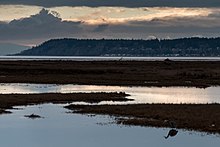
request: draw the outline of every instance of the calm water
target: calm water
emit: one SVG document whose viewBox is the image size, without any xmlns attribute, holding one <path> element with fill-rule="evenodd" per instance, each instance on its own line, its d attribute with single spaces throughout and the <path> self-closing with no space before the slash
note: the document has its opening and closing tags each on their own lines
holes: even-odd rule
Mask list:
<svg viewBox="0 0 220 147">
<path fill-rule="evenodd" d="M 42 105 L 23 107 L 18 107 L 24 109 L 20 110 L 13 110 L 13 114 L 0 115 L 0 145 L 3 147 L 68 147 L 72 146 L 79 147 L 128 147 L 138 146 L 139 147 L 144 147 L 148 146 L 153 147 L 197 147 L 205 147 L 209 146 L 214 147 L 219 147 L 220 141 L 220 137 L 214 135 L 210 135 L 180 130 L 176 136 L 172 138 L 164 139 L 164 137 L 170 129 L 164 128 L 157 128 L 139 127 L 133 126 L 129 127 L 125 126 L 119 126 L 113 123 L 114 119 L 107 116 L 102 116 L 88 117 L 87 115 L 71 114 L 65 113 L 69 110 L 63 108 L 63 105 L 44 104 Z M 37 119 L 33 120 L 24 117 L 24 115 L 35 113 L 44 117 L 44 119 Z"/>
<path fill-rule="evenodd" d="M 45 84 L 20 84 L 16 83 L 12 84 L 0 83 L 0 93 L 4 94 L 15 93 L 47 93 L 51 92 L 62 93 L 87 92 L 126 92 L 132 96 L 127 97 L 134 99 L 134 101 L 128 102 L 102 102 L 98 104 L 117 104 L 140 103 L 220 103 L 220 87 L 211 87 L 203 89 L 204 88 L 197 88 L 189 87 L 191 88 L 183 87 L 130 87 L 122 86 L 124 87 L 116 86 L 105 86 L 83 85 L 75 85 L 69 84 L 65 85 Z"/>
<path fill-rule="evenodd" d="M 69 110 L 63 108 L 63 105 L 44 104 L 42 105 L 23 107 L 17 107 L 23 109 L 15 110 L 9 110 L 14 112 L 11 114 L 0 115 L 0 145 L 4 147 L 68 147 L 72 146 L 81 147 L 111 147 L 115 146 L 132 147 L 136 146 L 141 147 L 151 146 L 154 147 L 184 147 L 186 146 L 193 147 L 197 146 L 202 147 L 212 146 L 210 147 L 218 147 L 220 143 L 220 137 L 215 135 L 209 135 L 202 133 L 198 133 L 190 131 L 179 130 L 177 136 L 166 140 L 163 136 L 167 135 L 169 128 L 155 128 L 131 126 L 131 127 L 114 124 L 114 118 L 107 116 L 101 116 L 89 117 L 86 115 L 65 113 Z M 60 93 L 89 92 L 113 92 L 118 91 L 125 92 L 131 95 L 129 98 L 135 99 L 135 101 L 129 102 L 102 102 L 98 104 L 116 104 L 139 103 L 220 103 L 220 87 L 210 87 L 205 89 L 181 87 L 164 87 L 160 88 L 156 87 L 130 87 L 108 86 L 76 85 L 32 84 L 10 84 L 0 83 L 0 93 L 4 94 L 13 93 L 43 93 L 56 92 Z M 119 60 L 119 57 L 111 57 L 109 58 L 103 57 L 25 57 L 0 57 L 0 60 L 51 60 L 69 60 L 80 61 Z M 173 60 L 193 60 L 191 61 L 204 60 L 219 61 L 220 58 L 190 58 L 170 58 Z M 146 57 L 140 58 L 129 58 L 123 58 L 123 60 L 163 60 L 167 57 L 150 58 Z M 45 117 L 42 119 L 37 119 L 33 120 L 24 117 L 24 115 L 28 115 L 34 113 Z"/>
<path fill-rule="evenodd" d="M 115 61 L 119 60 L 128 61 L 161 61 L 166 59 L 167 58 L 177 61 L 220 61 L 220 57 L 122 57 L 124 58 L 118 57 L 110 57 L 92 56 L 0 56 L 0 61 L 11 61 L 28 60 L 60 60 L 77 61 Z"/>
</svg>

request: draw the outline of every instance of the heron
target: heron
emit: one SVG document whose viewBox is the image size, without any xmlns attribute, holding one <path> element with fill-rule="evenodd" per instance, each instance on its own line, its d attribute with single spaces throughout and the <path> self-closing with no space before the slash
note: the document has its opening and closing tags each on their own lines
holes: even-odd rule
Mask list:
<svg viewBox="0 0 220 147">
<path fill-rule="evenodd" d="M 176 128 L 176 123 L 173 121 L 169 121 L 169 124 L 172 129 L 168 132 L 167 136 L 164 136 L 165 138 L 166 139 L 170 137 L 172 137 L 176 136 L 178 132 L 175 128 Z"/>
<path fill-rule="evenodd" d="M 168 134 L 167 136 L 164 136 L 165 138 L 166 139 L 170 137 L 173 137 L 177 135 L 178 131 L 175 129 L 171 129 Z"/>
</svg>

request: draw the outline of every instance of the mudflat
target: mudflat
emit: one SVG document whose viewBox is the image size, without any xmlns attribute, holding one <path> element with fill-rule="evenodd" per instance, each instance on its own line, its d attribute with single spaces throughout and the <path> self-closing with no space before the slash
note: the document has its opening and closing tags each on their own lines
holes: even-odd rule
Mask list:
<svg viewBox="0 0 220 147">
<path fill-rule="evenodd" d="M 213 133 L 220 133 L 220 104 L 133 104 L 131 105 L 96 105 L 92 106 L 86 105 L 70 105 L 65 107 L 69 109 L 74 110 L 74 113 L 79 113 L 86 114 L 84 113 L 111 115 L 116 116 L 117 123 L 121 124 L 132 125 L 148 126 L 159 127 L 170 127 L 169 122 L 175 122 L 177 128 L 192 130 L 208 132 Z M 121 117 L 127 117 L 125 118 L 119 118 Z"/>
<path fill-rule="evenodd" d="M 0 83 L 43 83 L 66 84 L 70 83 L 73 84 L 104 85 L 113 85 L 146 86 L 187 86 L 206 87 L 214 85 L 220 85 L 220 61 L 172 61 L 167 61 L 0 61 Z"/>
<path fill-rule="evenodd" d="M 33 94 L 0 94 L 0 114 L 3 113 L 8 112 L 4 110 L 7 109 L 12 109 L 14 105 L 15 106 L 32 105 L 36 104 L 49 103 L 64 103 L 79 102 L 97 103 L 101 101 L 128 101 L 132 99 L 128 99 L 124 98 L 129 95 L 126 94 L 121 92 L 120 93 L 114 92 L 110 93 L 70 93 L 66 94 L 56 93 Z"/>
<path fill-rule="evenodd" d="M 81 62 L 79 61 L 0 61 L 0 83 L 37 83 L 70 84 L 105 85 L 134 86 L 185 86 L 206 87 L 220 85 L 220 61 L 172 61 L 168 60 L 166 61 L 85 61 Z M 137 104 L 135 105 L 91 105 L 72 105 L 65 107 L 72 110 L 78 110 L 74 113 L 85 113 L 104 114 L 127 117 L 127 118 L 118 119 L 118 123 L 121 123 L 129 125 L 136 125 L 162 127 L 169 127 L 168 122 L 173 120 L 177 124 L 177 128 L 190 129 L 201 131 L 216 133 L 220 133 L 220 104 Z M 112 100 L 124 101 L 127 95 L 124 93 L 111 94 L 99 93 L 91 93 L 89 94 L 36 94 L 18 95 L 14 94 L 10 95 L 0 95 L 0 113 L 6 113 L 5 109 L 12 108 L 13 106 L 46 103 L 66 103 L 76 101 L 96 102 Z"/>
</svg>

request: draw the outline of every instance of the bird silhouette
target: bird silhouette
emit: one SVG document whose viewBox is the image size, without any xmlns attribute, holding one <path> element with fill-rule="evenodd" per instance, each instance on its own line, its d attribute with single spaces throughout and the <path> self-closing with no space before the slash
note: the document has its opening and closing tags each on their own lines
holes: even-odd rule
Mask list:
<svg viewBox="0 0 220 147">
<path fill-rule="evenodd" d="M 170 130 L 169 131 L 167 135 L 168 136 L 164 136 L 166 140 L 167 139 L 170 137 L 173 137 L 177 135 L 178 131 L 174 128 L 176 128 L 176 123 L 174 121 L 170 121 L 168 122 L 170 126 L 172 129 Z"/>
<path fill-rule="evenodd" d="M 165 136 L 164 135 L 165 139 L 168 139 L 169 137 L 173 137 L 177 135 L 178 131 L 175 129 L 171 129 L 168 134 L 169 135 Z"/>
</svg>

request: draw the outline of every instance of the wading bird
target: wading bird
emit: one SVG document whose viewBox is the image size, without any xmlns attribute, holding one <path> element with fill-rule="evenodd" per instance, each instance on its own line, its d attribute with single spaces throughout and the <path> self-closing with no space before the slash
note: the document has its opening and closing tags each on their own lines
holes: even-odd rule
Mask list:
<svg viewBox="0 0 220 147">
<path fill-rule="evenodd" d="M 166 140 L 168 137 L 173 137 L 177 135 L 178 131 L 175 129 L 173 128 L 176 128 L 176 123 L 172 121 L 170 121 L 169 124 L 172 129 L 168 132 L 167 136 L 164 136 Z"/>
<path fill-rule="evenodd" d="M 168 134 L 167 136 L 164 136 L 166 140 L 169 136 L 172 137 L 174 136 L 177 135 L 178 131 L 174 129 L 171 129 Z"/>
</svg>

